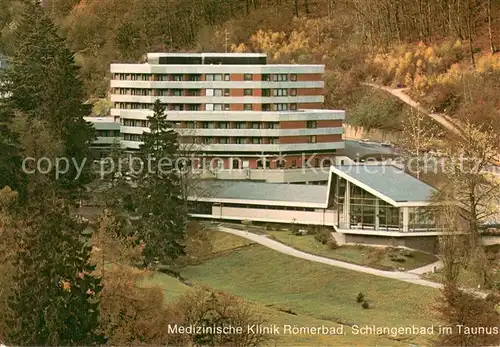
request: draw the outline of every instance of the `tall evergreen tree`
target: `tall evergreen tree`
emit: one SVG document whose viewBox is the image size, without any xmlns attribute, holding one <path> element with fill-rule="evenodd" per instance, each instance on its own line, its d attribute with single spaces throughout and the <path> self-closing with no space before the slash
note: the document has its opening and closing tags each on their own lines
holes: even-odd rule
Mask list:
<svg viewBox="0 0 500 347">
<path fill-rule="evenodd" d="M 99 326 L 98 315 L 100 280 L 91 274 L 94 268 L 90 263 L 89 234 L 84 232 L 86 225 L 72 216 L 70 200 L 73 194 L 84 183 L 84 179 L 76 180 L 76 169 L 58 181 L 40 174 L 20 175 L 22 156 L 35 152 L 37 157 L 62 155 L 81 164 L 88 155 L 88 145 L 92 137 L 92 130 L 82 118 L 87 112 L 82 103 L 83 99 L 82 84 L 78 78 L 73 56 L 57 33 L 55 27 L 47 18 L 36 0 L 24 0 L 24 16 L 16 31 L 15 52 L 5 73 L 1 76 L 0 93 L 6 97 L 0 101 L 0 150 L 6 149 L 0 160 L 0 184 L 16 187 L 19 177 L 26 183 L 21 190 L 25 193 L 24 198 L 10 211 L 12 218 L 23 221 L 25 226 L 16 233 L 20 250 L 13 259 L 16 272 L 13 279 L 14 291 L 8 300 L 9 338 L 7 343 L 14 345 L 93 345 L 102 343 L 104 339 L 97 333 Z M 36 131 L 44 134 L 38 139 L 50 139 L 53 141 L 37 141 L 35 148 L 29 140 Z M 20 116 L 14 122 L 12 116 L 16 114 Z M 17 128 L 20 119 L 23 126 Z"/>
<path fill-rule="evenodd" d="M 158 99 L 153 106 L 154 115 L 148 118 L 150 126 L 150 133 L 143 133 L 143 144 L 140 149 L 141 157 L 145 164 L 138 181 L 138 210 L 141 217 L 141 222 L 139 228 L 139 236 L 145 243 L 143 254 L 147 265 L 157 261 L 165 263 L 184 254 L 184 247 L 182 243 L 184 239 L 185 231 L 186 210 L 182 195 L 182 188 L 181 181 L 177 166 L 179 145 L 176 132 L 172 130 L 172 124 L 166 120 L 165 107 L 163 107 Z"/>
<path fill-rule="evenodd" d="M 48 190 L 45 198 L 34 205 L 34 208 L 28 207 L 29 216 L 26 220 L 26 227 L 18 233 L 18 244 L 20 249 L 15 257 L 14 264 L 16 271 L 13 279 L 15 291 L 8 300 L 9 312 L 9 337 L 7 344 L 20 345 L 94 345 L 104 343 L 105 339 L 98 333 L 99 325 L 99 293 L 101 289 L 100 280 L 92 275 L 95 267 L 89 263 L 91 249 L 89 235 L 85 230 L 86 224 L 71 216 L 67 203 L 53 195 Z M 27 216 L 24 210 L 20 216 Z"/>
<path fill-rule="evenodd" d="M 2 122 L 8 122 L 8 117 L 18 110 L 32 119 L 40 119 L 45 121 L 49 126 L 54 137 L 63 142 L 65 150 L 64 155 L 70 160 L 74 159 L 80 165 L 83 161 L 90 162 L 89 145 L 93 138 L 93 131 L 91 126 L 82 118 L 91 112 L 83 103 L 84 99 L 83 85 L 78 76 L 78 68 L 75 64 L 73 53 L 69 50 L 65 42 L 57 33 L 57 27 L 50 21 L 37 1 L 28 0 L 24 2 L 25 9 L 23 17 L 15 33 L 15 53 L 11 58 L 10 63 L 2 77 L 2 83 L 0 90 L 7 97 L 2 103 Z M 76 181 L 77 173 L 74 165 L 70 165 L 70 171 L 58 180 L 58 185 L 66 189 L 74 189 L 86 183 L 89 178 L 89 171 Z"/>
</svg>

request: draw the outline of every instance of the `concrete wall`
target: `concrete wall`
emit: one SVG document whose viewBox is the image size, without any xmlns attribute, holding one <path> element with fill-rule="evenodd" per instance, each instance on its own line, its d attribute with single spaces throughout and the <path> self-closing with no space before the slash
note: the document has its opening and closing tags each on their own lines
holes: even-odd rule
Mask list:
<svg viewBox="0 0 500 347">
<path fill-rule="evenodd" d="M 361 139 L 368 138 L 375 141 L 381 142 L 388 141 L 393 142 L 397 142 L 399 135 L 395 132 L 385 132 L 377 129 L 373 129 L 367 132 L 362 128 L 356 128 L 350 125 L 346 124 L 344 126 L 345 136 L 344 134 L 345 139 L 356 139 L 360 140 Z"/>
<path fill-rule="evenodd" d="M 221 216 L 225 219 L 238 220 L 247 220 L 263 222 L 285 223 L 289 224 L 295 220 L 295 224 L 310 225 L 324 225 L 333 226 L 335 215 L 332 211 L 299 211 L 277 210 L 270 209 L 268 210 L 261 209 L 241 208 L 213 206 L 212 211 L 212 216 L 216 218 Z"/>
</svg>

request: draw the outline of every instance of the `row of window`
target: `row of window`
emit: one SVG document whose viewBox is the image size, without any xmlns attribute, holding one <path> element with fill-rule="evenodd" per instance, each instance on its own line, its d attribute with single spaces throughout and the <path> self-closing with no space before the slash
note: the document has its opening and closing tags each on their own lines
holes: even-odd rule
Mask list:
<svg viewBox="0 0 500 347">
<path fill-rule="evenodd" d="M 279 123 L 275 122 L 266 122 L 262 123 L 258 122 L 197 122 L 186 122 L 186 127 L 189 128 L 194 129 L 198 128 L 203 129 L 279 129 Z"/>
<path fill-rule="evenodd" d="M 183 143 L 204 144 L 280 144 L 279 138 L 275 137 L 266 138 L 262 137 L 253 137 L 249 138 L 245 137 L 194 137 L 184 136 L 182 140 Z M 141 135 L 133 134 L 122 134 L 122 138 L 127 141 L 141 141 Z M 308 136 L 308 143 L 316 143 L 316 136 Z"/>
<path fill-rule="evenodd" d="M 194 137 L 190 138 L 185 138 L 184 143 L 203 144 L 279 144 L 279 138 L 271 138 L 253 137 L 249 138 L 243 137 Z"/>
<path fill-rule="evenodd" d="M 183 143 L 202 144 L 262 144 L 279 144 L 279 138 L 275 137 L 268 138 L 256 137 L 249 138 L 243 137 L 184 137 L 182 140 Z M 122 134 L 121 136 L 123 140 L 128 141 L 142 142 L 142 135 L 138 134 Z"/>
<path fill-rule="evenodd" d="M 96 130 L 94 134 L 98 137 L 120 137 L 120 130 Z"/>
<path fill-rule="evenodd" d="M 115 88 L 112 94 L 123 95 L 146 96 L 201 96 L 201 89 L 152 89 L 130 88 Z M 271 96 L 276 97 L 297 96 L 297 89 L 278 88 L 280 89 L 262 89 L 260 94 L 264 97 L 268 97 Z M 226 97 L 230 96 L 230 89 L 206 89 L 206 96 L 214 96 L 219 97 L 226 96 Z M 254 92 L 254 89 L 244 89 L 243 96 L 253 96 Z"/>
<path fill-rule="evenodd" d="M 282 103 L 276 104 L 262 104 L 262 111 L 285 111 L 290 110 L 294 111 L 297 110 L 297 104 L 295 103 L 290 104 Z M 201 104 L 169 104 L 167 105 L 163 105 L 167 107 L 167 110 L 180 111 L 202 111 Z M 114 102 L 114 108 L 119 109 L 152 109 L 152 104 L 146 103 L 138 103 L 118 102 Z M 205 104 L 205 111 L 231 111 L 231 104 Z M 243 111 L 252 111 L 254 108 L 254 104 L 243 104 Z"/>
<path fill-rule="evenodd" d="M 189 74 L 185 75 L 181 74 L 150 74 L 128 73 L 114 73 L 111 79 L 118 80 L 149 81 L 201 81 L 202 74 Z M 290 80 L 291 81 L 297 81 L 297 74 L 262 74 L 262 81 L 268 81 L 281 82 Z M 205 81 L 231 81 L 231 74 L 205 74 Z M 244 74 L 244 81 L 250 81 L 254 80 L 254 74 Z"/>
<path fill-rule="evenodd" d="M 279 129 L 280 125 L 278 122 L 266 122 L 262 123 L 258 122 L 199 122 L 190 121 L 192 122 L 185 122 L 185 127 L 191 129 Z M 121 123 L 123 126 L 136 127 L 140 127 L 145 128 L 149 127 L 149 123 L 147 120 L 125 119 L 121 119 Z M 181 122 L 177 122 L 173 124 L 175 128 L 181 128 L 182 126 Z"/>
</svg>

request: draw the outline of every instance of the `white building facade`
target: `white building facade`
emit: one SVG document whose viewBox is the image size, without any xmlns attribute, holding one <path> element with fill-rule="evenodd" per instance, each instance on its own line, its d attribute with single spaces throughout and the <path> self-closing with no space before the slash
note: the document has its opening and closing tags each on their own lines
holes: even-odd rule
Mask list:
<svg viewBox="0 0 500 347">
<path fill-rule="evenodd" d="M 255 179 L 273 182 L 290 182 L 327 181 L 327 174 L 318 175 L 303 168 L 330 166 L 333 158 L 344 149 L 343 133 L 344 111 L 323 109 L 324 96 L 323 65 L 281 65 L 267 64 L 267 55 L 258 53 L 149 53 L 145 64 L 111 64 L 111 100 L 113 104 L 111 114 L 115 122 L 120 124 L 121 145 L 128 150 L 137 150 L 142 142 L 142 134 L 149 131 L 148 116 L 152 115 L 151 107 L 157 99 L 166 107 L 167 117 L 181 137 L 181 143 L 204 157 L 217 178 L 232 179 Z"/>
</svg>

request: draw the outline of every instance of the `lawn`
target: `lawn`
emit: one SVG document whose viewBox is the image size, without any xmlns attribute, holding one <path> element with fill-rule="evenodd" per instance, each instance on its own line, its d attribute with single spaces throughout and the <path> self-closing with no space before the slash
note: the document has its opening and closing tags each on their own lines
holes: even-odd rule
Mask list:
<svg viewBox="0 0 500 347">
<path fill-rule="evenodd" d="M 337 346 L 341 345 L 358 346 L 372 345 L 395 346 L 403 346 L 399 341 L 391 341 L 384 337 L 372 336 L 368 339 L 364 336 L 353 336 L 353 335 L 329 337 L 319 336 L 292 336 L 285 335 L 275 338 L 271 338 L 268 342 L 268 346 Z M 307 326 L 337 326 L 340 324 L 332 324 L 331 321 L 319 319 L 308 315 L 293 315 L 283 312 L 276 308 L 255 302 L 252 306 L 253 311 L 263 316 L 268 324 L 275 324 L 282 326 L 286 324 L 290 325 L 294 325 L 302 327 Z M 158 286 L 164 290 L 166 303 L 173 301 L 190 288 L 182 283 L 178 280 L 172 277 L 161 273 L 157 273 L 146 281 L 147 285 Z"/>
<path fill-rule="evenodd" d="M 390 327 L 415 325 L 427 327 L 436 323 L 430 308 L 439 292 L 430 288 L 333 267 L 288 256 L 259 245 L 250 245 L 212 259 L 200 265 L 186 267 L 181 270 L 182 276 L 193 283 L 206 284 L 262 305 L 272 305 L 271 315 L 273 323 L 280 324 L 285 318 L 299 326 L 308 326 L 316 322 L 325 321 L 330 325 L 343 324 L 373 325 Z M 424 336 L 413 336 L 399 337 L 400 342 L 386 336 L 353 336 L 347 327 L 347 335 L 343 337 L 331 337 L 324 341 L 317 340 L 320 336 L 303 336 L 301 342 L 295 337 L 283 336 L 281 342 L 309 345 L 400 345 L 404 341 L 405 346 L 412 342 L 427 345 L 431 342 Z M 371 305 L 370 309 L 362 309 L 355 299 L 358 292 L 363 292 Z M 277 309 L 292 310 L 297 316 L 282 313 Z"/>
<path fill-rule="evenodd" d="M 359 245 L 347 245 L 332 249 L 316 240 L 314 235 L 294 236 L 288 231 L 268 231 L 267 233 L 275 240 L 305 252 L 329 258 L 389 271 L 394 271 L 400 268 L 407 270 L 414 269 L 431 263 L 438 260 L 435 256 L 424 252 L 382 248 L 371 247 Z M 392 261 L 389 255 L 390 253 L 402 255 L 398 258 L 403 262 Z"/>
<path fill-rule="evenodd" d="M 252 304 L 255 310 L 265 317 L 268 323 L 280 325 L 289 324 L 299 327 L 326 326 L 330 327 L 344 325 L 345 336 L 299 335 L 281 335 L 269 341 L 268 346 L 407 346 L 413 343 L 420 345 L 428 345 L 432 343 L 427 336 L 403 336 L 393 337 L 382 335 L 353 335 L 350 325 L 371 325 L 391 327 L 416 325 L 421 326 L 437 325 L 430 308 L 439 292 L 434 289 L 328 266 L 288 256 L 256 244 L 250 244 L 248 240 L 232 235 L 219 232 L 210 232 L 213 238 L 214 250 L 216 256 L 199 265 L 186 267 L 181 270 L 181 275 L 193 284 L 204 284 L 242 297 Z M 157 285 L 163 288 L 167 302 L 171 301 L 190 288 L 178 280 L 162 273 L 158 273 L 147 280 L 147 285 Z M 363 309 L 355 299 L 358 292 L 363 292 L 371 306 L 368 310 Z M 296 314 L 283 313 L 284 309 Z"/>
</svg>

